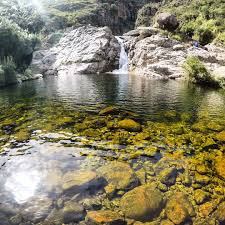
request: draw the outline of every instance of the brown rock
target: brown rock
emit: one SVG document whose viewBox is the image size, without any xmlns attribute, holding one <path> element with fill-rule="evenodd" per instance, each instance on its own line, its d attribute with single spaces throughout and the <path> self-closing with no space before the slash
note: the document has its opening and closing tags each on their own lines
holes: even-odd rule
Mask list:
<svg viewBox="0 0 225 225">
<path fill-rule="evenodd" d="M 148 185 L 142 185 L 130 191 L 123 196 L 120 203 L 120 207 L 126 217 L 139 221 L 143 222 L 148 221 L 159 215 L 163 206 L 163 197 L 161 192 L 152 186 Z"/>
<path fill-rule="evenodd" d="M 103 210 L 101 211 L 89 211 L 87 214 L 86 218 L 87 224 L 94 225 L 126 225 L 126 221 L 116 212 L 115 212 L 108 210 Z"/>
</svg>

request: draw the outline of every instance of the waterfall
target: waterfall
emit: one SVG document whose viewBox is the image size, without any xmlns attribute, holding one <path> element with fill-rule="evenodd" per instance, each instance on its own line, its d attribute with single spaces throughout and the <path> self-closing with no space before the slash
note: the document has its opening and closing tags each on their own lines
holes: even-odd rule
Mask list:
<svg viewBox="0 0 225 225">
<path fill-rule="evenodd" d="M 117 36 L 116 37 L 116 38 L 118 41 L 121 47 L 119 62 L 119 69 L 113 71 L 113 73 L 118 74 L 127 74 L 128 72 L 128 56 L 125 50 L 125 48 L 123 39 Z"/>
</svg>

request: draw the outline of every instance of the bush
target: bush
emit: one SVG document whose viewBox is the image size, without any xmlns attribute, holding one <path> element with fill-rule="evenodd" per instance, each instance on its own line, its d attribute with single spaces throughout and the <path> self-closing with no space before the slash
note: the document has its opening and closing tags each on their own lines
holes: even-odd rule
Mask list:
<svg viewBox="0 0 225 225">
<path fill-rule="evenodd" d="M 154 15 L 155 15 L 158 10 L 159 5 L 155 3 L 151 3 L 147 4 L 141 8 L 138 12 L 138 13 L 135 26 L 137 27 L 144 26 L 148 27 L 149 26 L 152 24 Z"/>
<path fill-rule="evenodd" d="M 183 67 L 190 79 L 194 82 L 199 84 L 209 86 L 218 87 L 220 86 L 218 81 L 215 80 L 211 74 L 207 69 L 203 63 L 196 57 L 192 56 L 187 58 L 185 63 L 184 63 Z"/>
<path fill-rule="evenodd" d="M 160 9 L 161 12 L 167 11 L 176 14 L 176 15 L 180 22 L 180 26 L 177 31 L 188 37 L 199 41 L 201 45 L 205 45 L 215 40 L 224 43 L 222 34 L 225 32 L 225 0 L 201 0 L 203 1 L 195 0 L 190 1 L 186 0 L 165 0 L 163 5 Z"/>
<path fill-rule="evenodd" d="M 30 34 L 26 31 L 25 31 L 16 24 L 9 20 L 4 18 L 0 18 L 0 60 L 2 60 L 6 57 L 12 57 L 17 66 L 21 68 L 22 69 L 28 65 L 29 65 L 32 59 L 32 54 L 35 46 L 38 40 L 37 39 L 36 35 Z"/>
<path fill-rule="evenodd" d="M 16 70 L 16 66 L 15 62 L 14 62 L 12 57 L 6 57 L 0 64 L 0 86 L 3 86 L 16 83 L 18 82 L 16 74 L 17 74 Z"/>
</svg>

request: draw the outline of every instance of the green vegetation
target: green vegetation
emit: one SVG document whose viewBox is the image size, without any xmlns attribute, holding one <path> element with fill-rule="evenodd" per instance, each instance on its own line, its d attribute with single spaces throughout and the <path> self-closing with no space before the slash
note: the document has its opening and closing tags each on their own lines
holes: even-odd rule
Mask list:
<svg viewBox="0 0 225 225">
<path fill-rule="evenodd" d="M 207 69 L 203 63 L 196 57 L 189 57 L 184 64 L 183 67 L 188 75 L 189 75 L 190 79 L 199 84 L 203 84 L 204 85 L 217 87 L 219 86 L 219 82 L 216 80 L 215 79 Z"/>
<path fill-rule="evenodd" d="M 29 30 L 24 30 L 29 28 L 28 26 L 29 22 L 25 16 L 24 18 L 24 14 L 20 15 L 20 11 L 12 13 L 7 7 L 3 9 L 0 7 L 0 86 L 16 83 L 17 81 L 17 73 L 23 73 L 32 60 L 32 54 L 34 50 L 36 44 L 38 40 L 37 35 L 29 33 Z M 34 27 L 32 23 L 30 28 L 35 29 L 35 25 Z M 15 10 L 13 7 L 10 9 Z M 16 24 L 14 20 L 17 22 Z M 26 19 L 26 23 L 24 22 Z M 14 17 L 13 21 L 12 19 Z M 18 25 L 21 24 L 21 26 Z"/>
<path fill-rule="evenodd" d="M 183 37 L 191 38 L 199 41 L 203 45 L 210 43 L 214 40 L 220 43 L 225 44 L 225 4 L 224 0 L 194 0 L 190 1 L 184 0 L 180 1 L 176 0 L 170 1 L 166 0 L 164 4 L 160 9 L 160 11 L 167 11 L 176 14 L 180 22 L 180 26 L 176 33 L 180 34 Z"/>
</svg>

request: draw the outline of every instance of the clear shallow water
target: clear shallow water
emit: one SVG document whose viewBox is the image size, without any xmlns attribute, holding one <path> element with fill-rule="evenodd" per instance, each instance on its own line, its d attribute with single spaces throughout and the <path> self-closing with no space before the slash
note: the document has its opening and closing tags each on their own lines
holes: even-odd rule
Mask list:
<svg viewBox="0 0 225 225">
<path fill-rule="evenodd" d="M 17 102 L 32 101 L 36 105 L 45 101 L 51 101 L 59 103 L 72 108 L 78 108 L 82 110 L 86 109 L 93 111 L 97 111 L 106 105 L 117 105 L 125 109 L 129 109 L 146 116 L 153 116 L 165 111 L 172 110 L 183 112 L 189 112 L 194 115 L 206 111 L 210 115 L 216 117 L 222 115 L 225 111 L 225 93 L 222 89 L 221 91 L 204 88 L 201 88 L 183 81 L 176 81 L 150 80 L 143 77 L 124 75 L 102 74 L 104 75 L 79 75 L 72 77 L 49 77 L 43 80 L 26 82 L 20 85 L 8 87 L 0 90 L 0 106 L 12 105 Z"/>
<path fill-rule="evenodd" d="M 134 173 L 142 169 L 146 170 L 146 182 L 154 181 L 158 186 L 160 178 L 156 172 L 171 166 L 168 160 L 168 154 L 175 154 L 171 158 L 188 173 L 193 173 L 193 170 L 187 167 L 195 168 L 196 159 L 202 166 L 207 161 L 209 170 L 206 174 L 213 180 L 212 184 L 206 185 L 183 187 L 192 198 L 195 188 L 203 189 L 210 193 L 213 188 L 224 186 L 224 181 L 214 181 L 214 167 L 208 162 L 218 155 L 223 155 L 223 143 L 211 142 L 217 133 L 225 129 L 224 117 L 225 109 L 225 92 L 221 90 L 216 90 L 201 88 L 183 81 L 175 81 L 151 80 L 141 77 L 125 75 L 79 75 L 72 77 L 49 77 L 42 80 L 27 82 L 20 85 L 7 87 L 0 90 L 0 131 L 0 225 L 16 224 L 20 225 L 29 224 L 50 225 L 66 223 L 78 224 L 76 220 L 66 217 L 65 205 L 72 200 L 86 207 L 78 221 L 84 220 L 86 211 L 92 207 L 83 203 L 88 199 L 101 198 L 101 204 L 97 208 L 108 209 L 118 211 L 118 203 L 105 195 L 106 184 L 94 177 L 93 173 L 100 177 L 98 169 L 112 161 L 122 161 L 130 165 Z M 137 133 L 114 129 L 110 129 L 108 125 L 98 121 L 116 122 L 127 117 L 142 123 L 142 132 Z M 98 117 L 98 111 L 109 105 L 116 105 L 124 111 L 129 110 L 139 115 L 135 115 L 127 113 L 117 116 Z M 64 186 L 70 173 L 79 175 L 83 181 L 73 177 L 76 181 L 76 188 L 69 192 Z M 169 185 L 166 192 L 165 187 L 161 188 L 165 199 L 180 186 L 179 180 L 171 190 Z M 205 123 L 192 129 L 191 126 L 202 121 Z M 211 157 L 208 161 L 202 155 L 206 153 Z M 63 216 L 53 221 L 52 214 L 55 219 L 55 214 Z M 209 199 L 222 198 L 212 194 Z M 190 177 L 196 185 L 195 174 Z M 81 212 L 73 211 L 74 215 Z M 201 216 L 197 215 L 193 221 Z M 187 119 L 188 115 L 192 119 Z M 151 151 L 146 151 L 149 147 Z"/>
</svg>

